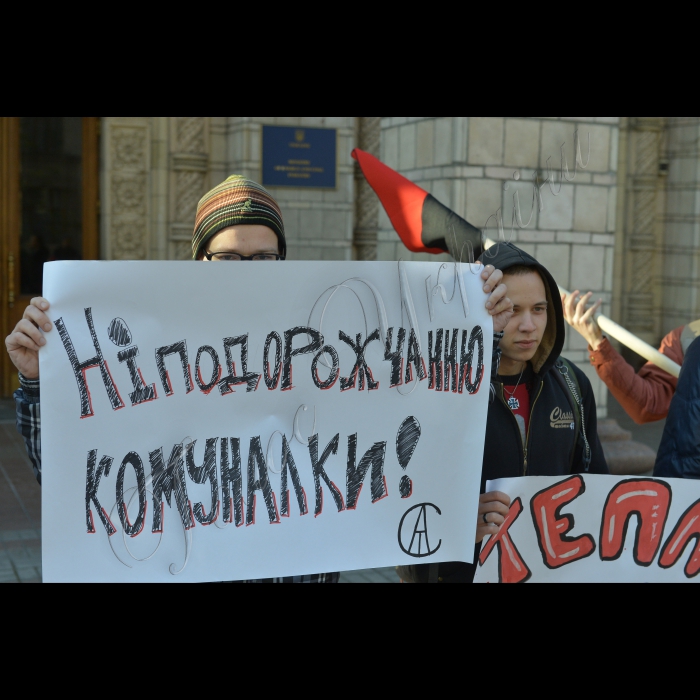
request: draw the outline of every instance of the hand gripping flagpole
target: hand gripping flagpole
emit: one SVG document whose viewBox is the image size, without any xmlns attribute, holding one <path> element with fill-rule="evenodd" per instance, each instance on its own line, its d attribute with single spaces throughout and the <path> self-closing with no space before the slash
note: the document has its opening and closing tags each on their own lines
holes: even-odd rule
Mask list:
<svg viewBox="0 0 700 700">
<path fill-rule="evenodd" d="M 681 370 L 681 366 L 607 317 L 603 313 L 596 316 L 597 322 L 603 332 L 615 339 L 636 353 L 674 377 L 679 378 Z M 568 297 L 572 294 L 565 289 L 559 286 L 560 293 Z"/>
<path fill-rule="evenodd" d="M 681 370 L 681 366 L 607 317 L 600 313 L 596 319 L 602 331 L 632 350 L 639 355 L 674 377 L 679 378 Z M 497 243 L 487 238 L 485 248 L 489 249 Z M 570 292 L 559 285 L 559 290 L 562 295 L 571 296 Z"/>
</svg>

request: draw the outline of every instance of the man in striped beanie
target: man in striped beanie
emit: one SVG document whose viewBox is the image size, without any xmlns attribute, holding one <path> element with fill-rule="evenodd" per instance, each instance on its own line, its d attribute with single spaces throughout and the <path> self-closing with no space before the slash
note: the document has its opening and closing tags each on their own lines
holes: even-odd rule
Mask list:
<svg viewBox="0 0 700 700">
<path fill-rule="evenodd" d="M 262 186 L 240 175 L 233 175 L 202 198 L 198 206 L 192 247 L 194 260 L 211 261 L 253 260 L 258 261 L 285 260 L 287 251 L 283 217 L 278 204 Z"/>
<path fill-rule="evenodd" d="M 194 261 L 270 261 L 285 260 L 287 251 L 283 217 L 278 204 L 262 186 L 240 175 L 233 175 L 202 198 L 198 206 L 192 247 Z M 291 583 L 334 584 L 339 582 L 339 573 L 329 573 L 267 581 L 248 581 L 245 583 Z"/>
<path fill-rule="evenodd" d="M 199 204 L 193 238 L 193 259 L 200 261 L 269 261 L 284 260 L 287 252 L 283 220 L 279 206 L 268 192 L 258 184 L 242 176 L 234 175 L 206 195 Z M 20 379 L 23 389 L 17 393 L 18 428 L 25 439 L 29 456 L 33 464 L 37 478 L 41 482 L 41 452 L 40 391 L 38 349 L 46 343 L 36 335 L 40 326 L 43 332 L 49 332 L 53 327 L 46 314 L 51 305 L 45 298 L 35 298 L 27 310 L 23 320 L 6 344 L 20 373 Z M 288 583 L 335 584 L 339 582 L 339 572 L 286 578 L 269 581 L 248 581 L 247 583 Z M 36 336 L 37 345 L 31 337 Z"/>
</svg>

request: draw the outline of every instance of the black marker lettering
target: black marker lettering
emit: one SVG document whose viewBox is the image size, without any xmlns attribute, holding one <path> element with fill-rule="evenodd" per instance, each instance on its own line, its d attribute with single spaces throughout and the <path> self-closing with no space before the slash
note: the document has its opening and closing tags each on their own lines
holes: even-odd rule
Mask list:
<svg viewBox="0 0 700 700">
<path fill-rule="evenodd" d="M 458 393 L 458 378 L 459 366 L 457 360 L 457 347 L 459 339 L 459 330 L 455 328 L 450 342 L 450 331 L 446 329 L 445 334 L 444 375 L 444 392 L 450 392 L 450 379 L 453 393 Z"/>
<path fill-rule="evenodd" d="M 231 442 L 232 462 L 229 467 L 229 460 L 228 441 L 224 438 L 221 443 L 221 469 L 224 521 L 230 524 L 234 522 L 234 512 L 236 527 L 241 527 L 244 523 L 244 504 L 242 494 L 242 478 L 240 440 L 232 437 Z"/>
<path fill-rule="evenodd" d="M 288 485 L 288 475 L 291 475 L 292 482 L 297 500 L 301 516 L 308 515 L 308 504 L 306 494 L 303 488 L 296 465 L 289 446 L 286 436 L 283 436 L 282 472 L 281 485 L 281 517 L 290 517 L 290 493 Z"/>
<path fill-rule="evenodd" d="M 199 485 L 203 485 L 209 482 L 211 486 L 211 506 L 207 515 L 201 502 L 194 505 L 194 517 L 200 525 L 207 526 L 214 524 L 218 520 L 220 509 L 216 457 L 218 438 L 206 440 L 204 462 L 201 468 L 195 464 L 194 453 L 196 441 L 187 446 L 186 455 L 187 471 L 193 482 Z"/>
<path fill-rule="evenodd" d="M 351 347 L 356 355 L 355 365 L 349 377 L 345 378 L 341 378 L 341 391 L 347 391 L 356 387 L 358 376 L 359 374 L 359 391 L 365 390 L 365 378 L 366 376 L 369 391 L 371 391 L 379 389 L 379 382 L 374 381 L 373 375 L 371 370 L 367 364 L 365 356 L 368 346 L 373 342 L 380 340 L 380 333 L 378 328 L 368 337 L 367 341 L 363 344 L 362 339 L 362 334 L 357 334 L 355 342 L 343 332 L 340 330 L 339 339 Z"/>
<path fill-rule="evenodd" d="M 376 443 L 363 457 L 356 467 L 357 445 L 358 437 L 356 433 L 348 438 L 347 485 L 347 510 L 356 510 L 363 484 L 370 467 L 372 467 L 371 488 L 372 502 L 377 503 L 388 496 L 388 491 L 384 474 L 384 468 L 387 443 Z"/>
<path fill-rule="evenodd" d="M 153 401 L 157 399 L 157 393 L 155 384 L 147 387 L 140 370 L 137 366 L 136 359 L 139 355 L 139 350 L 137 346 L 133 346 L 123 351 L 119 352 L 118 357 L 120 364 L 126 363 L 129 371 L 134 390 L 129 396 L 133 407 L 134 406 Z"/>
<path fill-rule="evenodd" d="M 163 529 L 163 513 L 164 509 L 163 496 L 166 499 L 168 506 L 172 508 L 172 496 L 174 491 L 176 507 L 179 513 L 183 527 L 187 530 L 192 529 L 195 525 L 187 491 L 184 469 L 184 446 L 180 444 L 174 446 L 166 468 L 162 448 L 149 454 L 153 484 L 153 533 L 161 533 Z"/>
<path fill-rule="evenodd" d="M 321 351 L 324 345 L 324 340 L 322 335 L 317 331 L 313 329 L 304 327 L 298 327 L 285 332 L 285 342 L 283 372 L 282 391 L 290 391 L 293 387 L 293 379 L 292 362 L 295 357 L 307 354 L 316 354 Z M 296 337 L 301 335 L 306 335 L 312 337 L 312 342 L 306 346 L 293 351 L 293 342 Z"/>
<path fill-rule="evenodd" d="M 345 511 L 345 506 L 342 495 L 338 488 L 329 478 L 325 470 L 325 465 L 331 455 L 337 455 L 340 435 L 338 433 L 328 445 L 324 451 L 319 462 L 318 453 L 319 439 L 317 434 L 310 439 L 309 445 L 309 449 L 313 470 L 315 485 L 316 506 L 315 507 L 315 517 L 318 517 L 323 511 L 323 492 L 321 483 L 321 479 L 324 481 L 330 490 L 339 513 Z"/>
<path fill-rule="evenodd" d="M 173 396 L 174 392 L 170 377 L 165 365 L 165 358 L 176 354 L 180 356 L 182 368 L 187 394 L 191 393 L 194 389 L 188 357 L 188 354 L 186 341 L 182 341 L 172 345 L 163 347 L 156 350 L 156 362 L 161 381 L 167 397 Z"/>
<path fill-rule="evenodd" d="M 233 338 L 228 338 L 224 339 L 224 343 L 227 365 L 229 376 L 219 382 L 219 388 L 222 396 L 226 396 L 235 392 L 231 387 L 247 385 L 247 393 L 256 392 L 261 378 L 261 374 L 251 373 L 248 372 L 248 335 Z M 241 346 L 241 360 L 242 376 L 237 376 L 232 350 L 236 346 Z"/>
<path fill-rule="evenodd" d="M 108 535 L 111 537 L 117 532 L 107 513 L 98 500 L 97 495 L 102 477 L 109 475 L 114 459 L 105 455 L 96 470 L 97 460 L 97 449 L 89 452 L 88 456 L 86 486 L 86 516 L 87 530 L 88 534 L 95 534 L 94 518 L 90 507 L 94 503 L 101 521 Z"/>
<path fill-rule="evenodd" d="M 312 364 L 312 377 L 315 384 L 320 390 L 331 390 L 335 385 L 340 375 L 340 371 L 339 367 L 340 361 L 337 351 L 331 346 L 325 346 L 316 356 Z M 318 374 L 318 366 L 322 358 L 330 354 L 332 361 L 332 365 L 330 375 L 326 381 L 322 382 Z"/>
<path fill-rule="evenodd" d="M 272 391 L 278 388 L 282 372 L 282 341 L 280 336 L 275 331 L 268 335 L 265 345 L 263 362 L 264 368 L 264 377 L 267 388 Z M 275 353 L 274 374 L 270 375 L 270 360 L 269 362 L 270 348 L 274 341 L 276 348 Z"/>
<path fill-rule="evenodd" d="M 392 362 L 391 383 L 391 388 L 401 386 L 403 382 L 404 351 L 404 347 L 406 336 L 406 330 L 400 327 L 397 337 L 397 344 L 396 351 L 392 353 L 392 345 L 394 328 L 390 328 L 387 334 L 385 350 L 385 362 Z"/>
<path fill-rule="evenodd" d="M 215 349 L 210 346 L 203 346 L 198 351 L 195 368 L 195 380 L 200 390 L 206 395 L 210 394 L 213 389 L 217 386 L 221 378 L 222 372 L 219 356 Z M 212 374 L 209 382 L 205 383 L 201 373 L 201 358 L 204 353 L 209 355 L 213 364 Z"/>
<path fill-rule="evenodd" d="M 267 466 L 261 443 L 261 437 L 251 438 L 247 477 L 247 526 L 255 525 L 256 497 L 256 491 L 262 491 L 267 509 L 270 524 L 280 524 L 280 517 L 277 507 L 276 499 L 269 480 Z M 260 478 L 256 479 L 256 469 Z"/>
<path fill-rule="evenodd" d="M 88 307 L 85 311 L 85 315 L 96 353 L 95 357 L 81 363 L 78 359 L 75 349 L 62 318 L 56 321 L 56 326 L 73 369 L 78 386 L 81 406 L 81 419 L 94 416 L 91 398 L 86 377 L 86 372 L 91 369 L 99 367 L 104 385 L 113 410 L 118 410 L 125 407 L 110 373 L 107 363 L 104 359 L 94 327 L 92 309 Z"/>
<path fill-rule="evenodd" d="M 443 388 L 443 343 L 444 329 L 439 329 L 434 344 L 434 331 L 429 331 L 429 388 L 441 392 Z"/>
<path fill-rule="evenodd" d="M 116 490 L 116 501 L 120 520 L 123 529 L 127 536 L 134 538 L 141 534 L 145 525 L 147 505 L 146 478 L 143 463 L 138 453 L 131 452 L 125 457 L 122 463 L 118 474 Z M 133 467 L 136 476 L 139 505 L 138 517 L 132 526 L 128 514 L 128 508 L 124 492 L 124 484 L 127 466 Z"/>
<path fill-rule="evenodd" d="M 484 344 L 483 331 L 481 327 L 477 326 L 472 331 L 469 341 L 469 345 L 467 350 L 467 342 L 468 332 L 464 330 L 462 338 L 460 371 L 459 388 L 459 393 L 463 393 L 465 385 L 468 393 L 473 395 L 479 392 L 484 376 Z M 476 371 L 473 378 L 475 362 L 475 351 L 478 344 L 478 357 L 476 361 Z"/>
<path fill-rule="evenodd" d="M 110 324 L 108 331 L 108 335 L 110 339 L 116 346 L 124 348 L 132 344 L 133 340 L 131 332 L 123 319 L 119 318 L 115 318 Z"/>
<path fill-rule="evenodd" d="M 412 329 L 409 341 L 407 362 L 405 382 L 407 385 L 413 383 L 413 372 L 414 368 L 419 381 L 424 381 L 427 377 L 424 360 L 421 353 L 415 330 Z"/>
</svg>

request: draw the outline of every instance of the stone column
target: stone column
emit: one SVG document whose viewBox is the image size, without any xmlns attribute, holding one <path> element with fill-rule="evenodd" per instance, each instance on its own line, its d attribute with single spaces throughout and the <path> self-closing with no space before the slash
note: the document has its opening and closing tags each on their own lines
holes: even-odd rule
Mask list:
<svg viewBox="0 0 700 700">
<path fill-rule="evenodd" d="M 662 335 L 700 318 L 700 290 L 697 283 L 700 278 L 700 117 L 669 117 L 667 129 L 668 136 L 667 159 L 669 175 L 665 180 L 667 201 L 664 230 L 664 266 L 661 284 L 663 295 L 661 310 Z"/>
<path fill-rule="evenodd" d="M 377 259 L 377 247 L 380 203 L 376 195 L 363 175 L 359 165 L 355 165 L 355 178 L 356 188 L 355 200 L 356 204 L 354 237 L 353 244 L 357 260 L 363 260 L 372 261 Z M 360 149 L 380 158 L 381 132 L 381 117 L 358 117 L 358 137 L 357 142 Z"/>
<path fill-rule="evenodd" d="M 623 269 L 617 292 L 621 298 L 621 319 L 622 325 L 651 344 L 658 344 L 661 334 L 660 308 L 661 304 L 660 274 L 663 261 L 663 218 L 665 206 L 664 177 L 665 171 L 661 168 L 666 122 L 666 117 L 630 117 L 628 121 L 626 165 L 627 173 L 625 180 L 625 210 L 623 220 L 623 230 L 617 234 L 622 236 Z"/>
<path fill-rule="evenodd" d="M 102 255 L 105 260 L 144 260 L 148 258 L 150 239 L 151 186 L 150 181 L 151 159 L 151 117 L 104 117 L 102 137 Z"/>
<path fill-rule="evenodd" d="M 190 260 L 191 256 L 192 235 L 198 202 L 209 189 L 209 117 L 170 117 L 170 168 L 169 209 L 170 217 L 168 258 L 176 260 Z"/>
</svg>

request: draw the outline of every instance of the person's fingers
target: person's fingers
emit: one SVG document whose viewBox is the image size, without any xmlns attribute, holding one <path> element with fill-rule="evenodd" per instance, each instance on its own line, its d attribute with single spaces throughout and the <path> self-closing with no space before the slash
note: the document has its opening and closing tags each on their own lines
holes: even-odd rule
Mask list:
<svg viewBox="0 0 700 700">
<path fill-rule="evenodd" d="M 19 336 L 27 336 L 33 340 L 36 345 L 41 346 L 45 345 L 46 341 L 41 332 L 32 322 L 26 319 L 22 319 L 17 325 L 12 335 L 16 341 Z"/>
<path fill-rule="evenodd" d="M 498 270 L 494 270 L 488 279 L 484 288 L 485 293 L 489 293 L 493 290 L 497 289 L 501 283 L 503 279 L 503 275 L 502 271 Z"/>
<path fill-rule="evenodd" d="M 20 350 L 25 349 L 38 353 L 40 350 L 40 346 L 29 336 L 23 333 L 13 332 L 6 340 L 6 345 L 7 349 L 10 354 Z"/>
<path fill-rule="evenodd" d="M 497 306 L 489 311 L 490 315 L 497 316 L 502 313 L 513 310 L 513 303 L 509 298 L 505 298 L 498 303 Z"/>
<path fill-rule="evenodd" d="M 565 307 L 565 313 L 567 322 L 571 324 L 573 323 L 575 315 L 575 303 L 580 293 L 579 291 L 574 291 L 568 298 Z"/>
<path fill-rule="evenodd" d="M 481 522 L 485 525 L 484 521 L 491 525 L 502 526 L 506 519 L 508 512 L 507 508 L 505 514 L 494 512 L 480 513 Z"/>
<path fill-rule="evenodd" d="M 596 304 L 591 307 L 581 318 L 581 322 L 586 323 L 590 322 L 594 317 L 594 315 L 598 312 L 602 305 L 602 300 L 599 300 Z"/>
<path fill-rule="evenodd" d="M 576 309 L 576 317 L 579 321 L 585 314 L 587 310 L 588 304 L 592 296 L 592 292 L 589 293 L 581 297 L 578 303 Z"/>
<path fill-rule="evenodd" d="M 486 526 L 482 524 L 477 528 L 476 543 L 481 544 L 486 538 L 491 537 L 498 535 L 500 528 L 499 526 L 493 525 Z"/>
<path fill-rule="evenodd" d="M 487 309 L 492 309 L 496 306 L 507 296 L 508 290 L 506 285 L 502 284 L 496 287 L 491 295 L 488 300 L 486 306 Z"/>
<path fill-rule="evenodd" d="M 30 305 L 24 312 L 24 319 L 33 321 L 36 326 L 48 333 L 53 327 L 50 320 L 46 314 L 34 305 Z"/>
<path fill-rule="evenodd" d="M 482 280 L 486 281 L 490 279 L 490 278 L 493 274 L 496 268 L 492 265 L 487 265 L 482 272 L 481 276 Z"/>
<path fill-rule="evenodd" d="M 570 324 L 569 301 L 569 296 L 565 295 L 562 295 L 562 303 L 565 320 Z"/>
<path fill-rule="evenodd" d="M 495 503 L 483 504 L 479 507 L 479 515 L 483 523 L 483 515 L 489 516 L 489 521 L 496 522 L 497 517 L 505 518 L 509 512 L 509 507 L 502 503 L 494 502 Z M 502 520 L 501 522 L 498 524 L 502 524 Z"/>
<path fill-rule="evenodd" d="M 512 500 L 508 495 L 502 492 L 493 492 L 482 495 L 480 498 L 480 504 L 491 503 L 501 503 L 505 505 L 510 508 Z"/>
<path fill-rule="evenodd" d="M 35 307 L 43 311 L 49 310 L 50 306 L 49 302 L 45 298 L 41 297 L 36 297 L 31 300 L 30 304 Z"/>
</svg>

